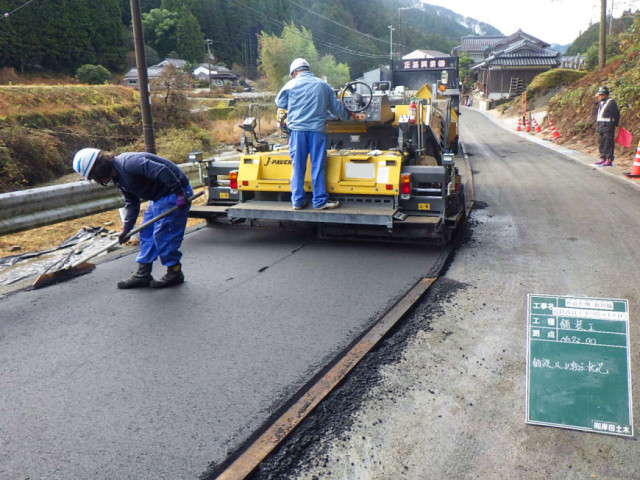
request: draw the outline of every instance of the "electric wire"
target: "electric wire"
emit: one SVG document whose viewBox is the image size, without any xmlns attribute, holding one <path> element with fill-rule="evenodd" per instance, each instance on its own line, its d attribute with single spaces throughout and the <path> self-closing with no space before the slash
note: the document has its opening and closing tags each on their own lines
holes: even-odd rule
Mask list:
<svg viewBox="0 0 640 480">
<path fill-rule="evenodd" d="M 33 2 L 35 0 L 28 0 L 27 2 L 20 6 L 9 12 L 5 12 L 1 18 L 0 16 L 0 19 L 9 17 L 14 13 L 17 11 Z"/>
<path fill-rule="evenodd" d="M 389 41 L 382 39 L 376 37 L 359 31 L 341 23 L 333 20 L 318 13 L 291 0 L 286 0 L 290 3 L 304 10 L 325 20 L 369 39 L 375 40 L 389 46 Z M 395 41 L 394 45 L 407 49 L 411 48 L 405 45 Z"/>
<path fill-rule="evenodd" d="M 333 48 L 352 55 L 368 58 L 388 58 L 388 55 L 382 55 L 356 51 L 343 46 L 332 43 L 325 40 L 315 39 L 314 42 L 329 48 Z M 261 12 L 254 9 L 235 0 L 230 0 L 231 3 L 241 8 L 248 10 L 272 23 L 273 24 L 282 27 L 286 26 L 285 23 L 274 19 L 267 16 Z M 305 38 L 302 34 L 295 33 L 300 37 Z M 309 26 L 299 22 L 301 25 L 309 28 Z"/>
<path fill-rule="evenodd" d="M 279 21 L 272 18 L 264 13 L 252 8 L 247 5 L 242 4 L 235 1 L 231 0 L 233 4 L 246 10 L 249 10 L 257 16 L 267 20 L 270 23 L 279 27 L 283 27 L 287 24 L 285 22 Z M 328 32 L 324 32 L 324 34 L 334 38 L 337 42 L 343 39 Z M 301 26 L 307 27 L 307 29 L 311 30 L 310 26 L 302 22 L 298 22 Z"/>
<path fill-rule="evenodd" d="M 348 53 L 356 55 L 376 58 L 378 57 L 373 54 L 362 52 L 358 52 L 336 44 L 334 44 L 325 40 L 321 40 L 316 38 L 313 42 L 332 48 L 336 48 Z M 229 0 L 235 5 L 250 11 L 256 15 L 279 27 L 285 27 L 286 23 L 271 18 L 259 11 L 252 8 L 247 5 L 242 4 L 234 0 Z M 297 22 L 301 25 L 310 29 L 308 25 L 301 22 Z M 334 35 L 326 33 L 330 36 L 339 40 L 339 38 Z M 307 38 L 303 35 L 295 33 L 302 38 Z M 383 58 L 387 56 L 379 56 Z"/>
</svg>

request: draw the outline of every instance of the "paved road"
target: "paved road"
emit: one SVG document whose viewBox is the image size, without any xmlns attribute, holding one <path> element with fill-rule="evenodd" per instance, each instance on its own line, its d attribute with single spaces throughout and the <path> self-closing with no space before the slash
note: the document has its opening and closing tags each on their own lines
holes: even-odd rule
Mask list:
<svg viewBox="0 0 640 480">
<path fill-rule="evenodd" d="M 477 203 L 470 222 L 471 236 L 456 252 L 451 265 L 413 315 L 376 351 L 308 422 L 313 425 L 298 433 L 252 478 L 256 479 L 343 480 L 403 479 L 502 480 L 508 479 L 551 480 L 598 479 L 627 480 L 640 478 L 640 459 L 637 440 L 557 428 L 534 426 L 525 424 L 526 300 L 529 293 L 629 299 L 630 315 L 631 364 L 637 433 L 640 359 L 640 301 L 638 277 L 640 270 L 640 189 L 503 130 L 476 111 L 463 110 L 461 136 L 470 155 Z M 298 445 L 312 446 L 299 452 Z"/>
<path fill-rule="evenodd" d="M 183 261 L 188 282 L 178 288 L 165 290 L 119 291 L 114 285 L 133 269 L 133 255 L 102 263 L 90 275 L 40 290 L 19 292 L 0 301 L 0 479 L 195 479 L 208 470 L 210 462 L 221 462 L 315 373 L 342 350 L 419 279 L 443 262 L 446 249 L 321 241 L 301 233 L 213 228 L 203 228 L 187 236 Z"/>
</svg>

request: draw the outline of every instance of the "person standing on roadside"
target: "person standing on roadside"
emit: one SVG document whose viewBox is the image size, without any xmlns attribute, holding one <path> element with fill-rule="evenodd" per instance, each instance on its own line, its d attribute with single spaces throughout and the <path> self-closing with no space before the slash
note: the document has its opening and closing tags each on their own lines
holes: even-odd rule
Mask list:
<svg viewBox="0 0 640 480">
<path fill-rule="evenodd" d="M 326 190 L 326 120 L 328 110 L 343 120 L 348 120 L 350 116 L 344 106 L 337 98 L 333 90 L 328 84 L 311 73 L 309 64 L 304 58 L 296 58 L 290 65 L 289 71 L 291 78 L 278 93 L 275 102 L 278 107 L 287 111 L 287 127 L 290 131 L 289 150 L 292 163 L 291 190 L 291 202 L 294 210 L 300 210 L 306 207 L 304 184 L 308 156 L 310 156 L 312 185 L 312 207 L 318 210 L 338 208 L 339 201 L 331 201 Z"/>
<path fill-rule="evenodd" d="M 615 101 L 609 97 L 609 89 L 605 86 L 600 86 L 595 94 L 598 101 L 596 116 L 596 130 L 599 136 L 599 146 L 600 160 L 594 164 L 603 167 L 612 166 L 614 160 L 615 132 L 616 127 L 619 125 L 620 115 L 618 107 Z"/>
<path fill-rule="evenodd" d="M 125 243 L 127 234 L 133 229 L 139 214 L 141 201 L 150 201 L 143 216 L 143 223 L 161 214 L 175 206 L 180 207 L 162 219 L 140 231 L 140 252 L 136 258 L 138 265 L 137 271 L 128 279 L 117 283 L 118 288 L 125 289 L 149 287 L 156 288 L 170 287 L 185 282 L 180 262 L 182 254 L 180 248 L 186 227 L 188 211 L 190 206 L 189 198 L 194 194 L 187 175 L 171 161 L 150 153 L 127 152 L 116 156 L 94 148 L 84 148 L 76 153 L 73 162 L 74 170 L 88 180 L 93 180 L 105 186 L 112 182 L 121 190 L 124 198 L 126 211 L 123 228 L 118 236 L 120 243 Z M 164 276 L 159 280 L 154 280 L 151 275 L 152 265 L 158 257 L 167 270 Z"/>
</svg>

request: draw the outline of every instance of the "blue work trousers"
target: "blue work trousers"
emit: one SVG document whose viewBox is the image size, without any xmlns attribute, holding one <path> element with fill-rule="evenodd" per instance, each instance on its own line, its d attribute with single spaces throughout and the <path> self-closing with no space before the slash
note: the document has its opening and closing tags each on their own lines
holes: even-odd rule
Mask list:
<svg viewBox="0 0 640 480">
<path fill-rule="evenodd" d="M 309 155 L 311 160 L 312 198 L 312 207 L 318 208 L 324 205 L 329 197 L 326 190 L 326 136 L 325 132 L 290 130 L 289 151 L 292 162 L 292 174 L 290 183 L 291 189 L 291 200 L 293 206 L 301 206 L 305 199 L 304 182 L 307 164 L 307 159 Z"/>
<path fill-rule="evenodd" d="M 136 258 L 136 262 L 149 264 L 154 262 L 159 257 L 163 266 L 170 267 L 180 263 L 182 254 L 180 249 L 187 223 L 188 208 L 179 209 L 140 231 L 140 252 Z M 155 201 L 149 201 L 147 208 L 143 216 L 143 223 L 161 214 L 176 205 L 176 194 L 169 194 Z M 194 193 L 189 185 L 184 191 L 189 197 Z"/>
</svg>

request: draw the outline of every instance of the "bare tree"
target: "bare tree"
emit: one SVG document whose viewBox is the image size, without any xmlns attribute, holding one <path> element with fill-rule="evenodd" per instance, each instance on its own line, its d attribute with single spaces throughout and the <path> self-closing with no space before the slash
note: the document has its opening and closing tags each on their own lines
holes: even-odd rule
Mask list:
<svg viewBox="0 0 640 480">
<path fill-rule="evenodd" d="M 193 82 L 192 77 L 182 70 L 177 68 L 173 65 L 169 63 L 162 71 L 158 77 L 152 79 L 150 83 L 151 92 L 157 97 L 161 97 L 163 100 L 162 108 L 156 110 L 158 121 L 176 126 L 182 124 L 188 115 L 188 109 L 186 91 Z"/>
</svg>

